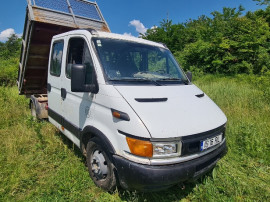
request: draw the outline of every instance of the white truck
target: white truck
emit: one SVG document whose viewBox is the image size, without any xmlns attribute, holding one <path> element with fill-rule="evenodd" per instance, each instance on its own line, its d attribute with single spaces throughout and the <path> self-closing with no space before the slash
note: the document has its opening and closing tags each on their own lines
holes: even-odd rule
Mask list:
<svg viewBox="0 0 270 202">
<path fill-rule="evenodd" d="M 19 93 L 30 97 L 30 104 L 32 115 L 39 119 L 47 118 L 53 124 L 76 145 L 80 148 L 86 159 L 90 176 L 96 185 L 108 191 L 114 190 L 117 184 L 126 189 L 145 191 L 153 191 L 165 189 L 178 183 L 198 178 L 213 168 L 219 159 L 225 155 L 227 151 L 225 133 L 227 118 L 219 108 L 204 92 L 191 83 L 191 74 L 187 77 L 165 45 L 138 38 L 111 33 L 96 3 L 83 0 L 57 0 L 51 1 L 29 0 L 26 17 L 18 79 Z"/>
</svg>

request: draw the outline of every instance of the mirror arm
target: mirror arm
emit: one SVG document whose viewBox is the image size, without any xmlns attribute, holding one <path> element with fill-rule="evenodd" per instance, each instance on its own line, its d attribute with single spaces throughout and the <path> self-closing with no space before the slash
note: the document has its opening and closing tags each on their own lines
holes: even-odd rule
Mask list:
<svg viewBox="0 0 270 202">
<path fill-rule="evenodd" d="M 186 74 L 190 82 L 192 82 L 192 74 L 189 70 Z"/>
<path fill-rule="evenodd" d="M 85 85 L 85 92 L 90 92 L 96 94 L 98 93 L 99 89 L 97 83 L 96 85 L 96 81 L 95 84 L 91 84 Z"/>
</svg>

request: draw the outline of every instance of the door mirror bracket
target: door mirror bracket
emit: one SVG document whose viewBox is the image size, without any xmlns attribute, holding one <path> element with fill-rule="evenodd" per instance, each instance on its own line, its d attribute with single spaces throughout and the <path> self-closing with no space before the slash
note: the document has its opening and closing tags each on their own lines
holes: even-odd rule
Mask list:
<svg viewBox="0 0 270 202">
<path fill-rule="evenodd" d="M 188 71 L 186 74 L 190 82 L 192 82 L 192 72 Z"/>
</svg>

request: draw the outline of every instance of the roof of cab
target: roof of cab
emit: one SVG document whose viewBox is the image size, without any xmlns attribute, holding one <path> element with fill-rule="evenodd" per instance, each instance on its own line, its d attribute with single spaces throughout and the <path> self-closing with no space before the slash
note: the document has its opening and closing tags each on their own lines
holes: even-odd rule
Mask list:
<svg viewBox="0 0 270 202">
<path fill-rule="evenodd" d="M 79 30 L 75 30 L 60 34 L 53 37 L 54 40 L 68 35 L 85 34 L 89 34 L 89 33 L 93 36 L 103 38 L 108 38 L 120 40 L 132 41 L 133 42 L 145 44 L 159 47 L 168 49 L 167 48 L 164 44 L 151 41 L 136 37 L 132 36 L 119 34 L 106 32 L 99 31 L 87 29 L 77 29 Z"/>
<path fill-rule="evenodd" d="M 151 41 L 136 37 L 132 36 L 119 34 L 104 32 L 100 31 L 96 31 L 98 37 L 104 38 L 108 38 L 122 40 L 132 41 L 134 42 L 146 44 L 160 47 L 165 48 L 167 48 L 161 43 L 159 43 Z"/>
</svg>

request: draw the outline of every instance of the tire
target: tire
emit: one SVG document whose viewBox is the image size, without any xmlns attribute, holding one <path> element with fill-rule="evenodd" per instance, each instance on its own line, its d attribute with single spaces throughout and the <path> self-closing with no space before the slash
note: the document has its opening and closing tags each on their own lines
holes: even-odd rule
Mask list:
<svg viewBox="0 0 270 202">
<path fill-rule="evenodd" d="M 109 155 L 105 148 L 103 148 L 101 142 L 98 138 L 94 137 L 88 142 L 86 150 L 87 152 L 86 159 L 89 173 L 91 178 L 97 186 L 107 191 L 114 191 L 116 187 L 116 178 L 114 166 L 109 157 L 107 156 Z"/>
<path fill-rule="evenodd" d="M 38 120 L 37 119 L 36 107 L 35 104 L 31 101 L 31 115 L 33 116 L 34 120 Z"/>
</svg>

